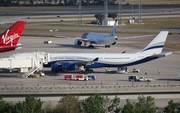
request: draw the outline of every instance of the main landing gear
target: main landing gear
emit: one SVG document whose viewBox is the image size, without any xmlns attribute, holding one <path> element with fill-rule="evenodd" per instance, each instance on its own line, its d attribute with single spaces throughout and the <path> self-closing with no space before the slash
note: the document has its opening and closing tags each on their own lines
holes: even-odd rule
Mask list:
<svg viewBox="0 0 180 113">
<path fill-rule="evenodd" d="M 84 69 L 86 70 L 82 70 L 78 73 L 82 74 L 85 73 L 83 74 L 93 73 L 93 69 Z"/>
<path fill-rule="evenodd" d="M 105 45 L 105 48 L 110 48 L 110 45 Z"/>
<path fill-rule="evenodd" d="M 95 47 L 92 45 L 87 46 L 90 48 L 91 48 Z"/>
</svg>

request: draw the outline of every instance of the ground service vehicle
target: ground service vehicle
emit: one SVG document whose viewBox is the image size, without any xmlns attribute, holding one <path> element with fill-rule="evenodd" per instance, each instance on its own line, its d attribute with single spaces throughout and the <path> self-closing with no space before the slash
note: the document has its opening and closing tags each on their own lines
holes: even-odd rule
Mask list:
<svg viewBox="0 0 180 113">
<path fill-rule="evenodd" d="M 128 80 L 131 81 L 138 81 L 139 77 L 138 79 L 138 76 L 134 75 L 135 76 L 128 76 Z"/>
<path fill-rule="evenodd" d="M 65 80 L 72 80 L 73 79 L 73 75 L 71 74 L 65 74 L 64 77 Z"/>
<path fill-rule="evenodd" d="M 96 80 L 96 75 L 87 75 L 88 80 Z"/>
<path fill-rule="evenodd" d="M 134 67 L 133 72 L 134 73 L 139 73 L 141 71 L 139 69 L 135 69 Z"/>
<path fill-rule="evenodd" d="M 139 77 L 135 75 L 133 76 L 128 76 L 128 80 L 131 81 L 143 81 L 150 82 L 154 79 L 153 78 L 149 77 L 146 77 L 142 76 L 144 77 Z"/>
<path fill-rule="evenodd" d="M 75 80 L 88 80 L 88 77 L 84 77 L 86 76 L 82 74 L 79 74 L 75 75 L 74 81 Z"/>
<path fill-rule="evenodd" d="M 143 77 L 145 76 L 138 78 L 138 81 L 145 81 L 150 82 L 154 79 L 153 78 L 149 77 Z"/>
<path fill-rule="evenodd" d="M 50 40 L 46 41 L 44 41 L 44 44 L 52 44 L 52 41 Z"/>
</svg>

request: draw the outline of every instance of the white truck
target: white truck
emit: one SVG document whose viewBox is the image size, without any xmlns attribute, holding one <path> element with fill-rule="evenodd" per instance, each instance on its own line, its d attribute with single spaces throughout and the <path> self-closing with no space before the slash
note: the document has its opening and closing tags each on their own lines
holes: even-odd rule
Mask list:
<svg viewBox="0 0 180 113">
<path fill-rule="evenodd" d="M 138 81 L 141 81 L 150 82 L 154 79 L 151 77 L 143 77 L 145 76 L 138 78 Z"/>
<path fill-rule="evenodd" d="M 50 40 L 46 40 L 48 41 L 44 41 L 44 44 L 52 44 L 54 43 Z"/>
<path fill-rule="evenodd" d="M 133 76 L 128 76 L 128 80 L 131 81 L 139 81 L 150 82 L 154 79 L 151 77 L 146 77 L 142 76 L 144 77 L 139 77 L 135 75 L 131 75 Z"/>
</svg>

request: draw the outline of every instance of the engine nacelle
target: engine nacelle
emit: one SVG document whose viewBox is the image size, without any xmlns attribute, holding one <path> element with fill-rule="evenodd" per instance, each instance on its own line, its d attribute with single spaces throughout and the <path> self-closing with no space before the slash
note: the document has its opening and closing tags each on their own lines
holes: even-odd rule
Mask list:
<svg viewBox="0 0 180 113">
<path fill-rule="evenodd" d="M 115 45 L 116 43 L 117 42 L 113 42 L 112 45 Z"/>
<path fill-rule="evenodd" d="M 56 64 L 51 65 L 51 71 L 53 72 L 57 72 L 69 70 L 75 70 L 79 69 L 78 65 L 77 65 L 73 63 L 60 63 L 62 64 L 58 63 L 54 63 Z"/>
<path fill-rule="evenodd" d="M 82 43 L 82 41 L 78 39 L 75 39 L 74 42 L 75 45 L 79 45 L 79 47 Z"/>
</svg>

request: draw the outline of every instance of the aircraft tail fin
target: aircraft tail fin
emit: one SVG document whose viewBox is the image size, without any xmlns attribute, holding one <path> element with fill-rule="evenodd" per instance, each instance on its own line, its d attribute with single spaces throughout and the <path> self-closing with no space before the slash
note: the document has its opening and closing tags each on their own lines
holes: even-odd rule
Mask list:
<svg viewBox="0 0 180 113">
<path fill-rule="evenodd" d="M 9 28 L 0 35 L 0 45 L 8 45 L 13 46 L 17 45 L 18 42 L 23 30 L 26 23 L 25 21 L 18 21 L 15 23 Z"/>
<path fill-rule="evenodd" d="M 111 35 L 114 36 L 116 35 L 116 28 L 117 20 L 115 20 L 114 25 L 111 31 Z"/>
<path fill-rule="evenodd" d="M 169 31 L 162 31 L 147 45 L 143 50 L 139 51 L 142 53 L 153 54 L 160 54 L 162 52 L 165 42 L 167 38 L 168 34 Z"/>
</svg>

